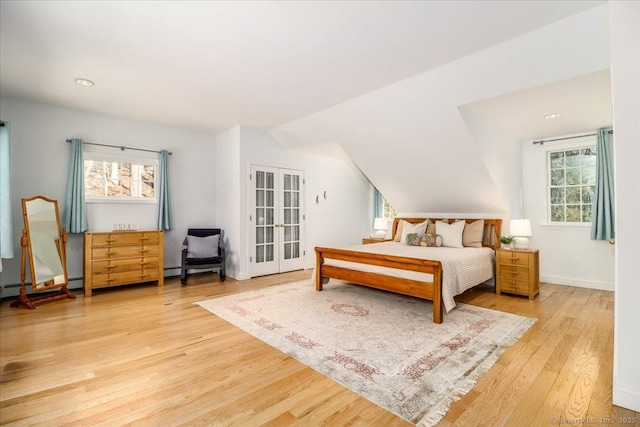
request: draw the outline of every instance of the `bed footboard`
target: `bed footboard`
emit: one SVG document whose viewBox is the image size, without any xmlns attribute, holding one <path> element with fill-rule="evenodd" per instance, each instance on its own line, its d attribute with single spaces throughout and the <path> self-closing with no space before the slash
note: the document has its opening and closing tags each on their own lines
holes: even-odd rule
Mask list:
<svg viewBox="0 0 640 427">
<path fill-rule="evenodd" d="M 343 249 L 316 247 L 316 272 L 315 283 L 317 291 L 323 291 L 323 278 L 332 278 L 356 284 L 407 295 L 433 301 L 433 323 L 442 323 L 443 319 L 442 286 L 442 267 L 440 261 L 425 260 L 396 256 L 375 254 Z M 432 282 L 406 279 L 377 273 L 366 272 L 325 264 L 325 259 L 332 259 L 419 272 L 432 274 Z"/>
</svg>

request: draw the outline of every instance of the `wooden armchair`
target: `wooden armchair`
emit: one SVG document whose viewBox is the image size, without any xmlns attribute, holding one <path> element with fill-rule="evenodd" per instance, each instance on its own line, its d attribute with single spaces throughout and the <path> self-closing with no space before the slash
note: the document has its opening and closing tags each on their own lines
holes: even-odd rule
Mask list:
<svg viewBox="0 0 640 427">
<path fill-rule="evenodd" d="M 221 229 L 217 228 L 190 228 L 183 243 L 184 247 L 182 251 L 181 272 L 181 283 L 185 285 L 189 270 L 196 269 L 219 269 L 220 281 L 226 280 L 225 251 L 223 243 L 223 233 Z"/>
</svg>

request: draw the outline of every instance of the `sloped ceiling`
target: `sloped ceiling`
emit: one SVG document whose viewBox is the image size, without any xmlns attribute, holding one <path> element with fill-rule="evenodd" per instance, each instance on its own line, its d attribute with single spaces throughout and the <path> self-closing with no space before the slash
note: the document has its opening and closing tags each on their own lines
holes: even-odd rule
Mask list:
<svg viewBox="0 0 640 427">
<path fill-rule="evenodd" d="M 400 212 L 488 213 L 513 211 L 514 200 L 519 198 L 519 177 L 516 173 L 507 178 L 509 188 L 504 188 L 504 175 L 494 169 L 503 164 L 521 164 L 520 150 L 503 144 L 518 144 L 521 139 L 545 136 L 546 131 L 528 124 L 539 120 L 540 115 L 526 119 L 527 109 L 520 114 L 508 114 L 494 126 L 502 128 L 500 141 L 487 141 L 466 124 L 461 108 L 494 98 L 493 110 L 508 112 L 521 107 L 507 95 L 527 90 L 537 93 L 534 89 L 559 81 L 571 82 L 573 78 L 594 73 L 601 77 L 608 73 L 609 55 L 607 7 L 602 6 L 523 35 L 323 111 L 273 129 L 271 133 L 283 144 L 293 146 L 321 141 L 332 141 L 341 145 L 351 158 Z M 600 112 L 595 119 L 580 122 L 581 131 L 593 129 L 610 119 L 610 98 L 605 96 L 598 99 L 604 103 L 596 108 Z M 594 80 L 586 78 L 565 90 L 555 87 L 558 92 L 570 97 L 576 91 L 585 90 L 585 83 Z M 573 120 L 571 127 L 557 126 L 547 132 L 568 133 L 579 123 Z M 581 115 L 580 111 L 562 111 L 566 116 Z M 548 105 L 552 112 L 561 105 Z M 549 96 L 554 90 L 543 89 Z"/>
</svg>

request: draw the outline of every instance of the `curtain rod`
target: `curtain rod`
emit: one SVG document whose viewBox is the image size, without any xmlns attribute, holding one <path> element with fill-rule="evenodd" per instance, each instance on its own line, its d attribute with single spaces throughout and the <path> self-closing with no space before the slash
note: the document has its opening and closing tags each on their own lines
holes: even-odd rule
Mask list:
<svg viewBox="0 0 640 427">
<path fill-rule="evenodd" d="M 88 142 L 83 141 L 83 145 L 84 144 L 107 147 L 118 148 L 122 151 L 126 150 L 124 149 L 139 151 L 147 152 L 160 153 L 160 151 L 154 150 L 143 149 L 130 147 L 122 146 L 111 145 L 107 144 L 103 144 Z M 66 139 L 66 143 L 71 143 L 71 139 Z M 168 152 L 169 156 L 170 155 L 174 154 L 172 152 Z"/>
<path fill-rule="evenodd" d="M 543 140 L 533 141 L 533 145 L 537 145 L 538 144 L 542 145 L 546 142 L 550 142 L 564 140 L 579 138 L 591 136 L 596 136 L 597 134 L 598 133 L 595 133 L 591 134 L 587 134 L 583 135 L 575 136 L 560 138 L 545 140 Z M 607 134 L 613 134 L 613 130 L 609 130 Z"/>
</svg>

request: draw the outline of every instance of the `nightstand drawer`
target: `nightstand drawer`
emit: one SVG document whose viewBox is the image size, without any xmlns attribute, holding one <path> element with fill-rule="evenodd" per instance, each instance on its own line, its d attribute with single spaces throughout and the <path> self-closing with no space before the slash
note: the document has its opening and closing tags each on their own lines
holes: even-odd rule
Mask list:
<svg viewBox="0 0 640 427">
<path fill-rule="evenodd" d="M 524 265 L 529 265 L 529 254 L 525 252 L 505 250 L 499 250 L 499 261 L 501 264 Z"/>
<path fill-rule="evenodd" d="M 503 279 L 507 279 L 528 280 L 530 271 L 528 266 L 517 265 L 507 264 L 501 264 L 499 269 L 500 273 L 499 277 Z"/>
<path fill-rule="evenodd" d="M 529 282 L 525 280 L 505 279 L 501 279 L 501 291 L 506 292 L 523 295 L 529 295 Z"/>
</svg>

